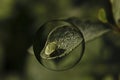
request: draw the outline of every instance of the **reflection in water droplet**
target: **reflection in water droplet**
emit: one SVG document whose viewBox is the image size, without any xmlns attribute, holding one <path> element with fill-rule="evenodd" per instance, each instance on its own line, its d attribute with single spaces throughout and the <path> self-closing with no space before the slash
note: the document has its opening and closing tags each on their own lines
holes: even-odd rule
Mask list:
<svg viewBox="0 0 120 80">
<path fill-rule="evenodd" d="M 49 69 L 54 70 L 64 70 L 68 69 L 72 67 L 81 59 L 84 49 L 84 39 L 82 34 L 78 28 L 71 24 L 67 22 L 63 21 L 52 21 L 47 23 L 41 27 L 37 34 L 38 34 L 35 41 L 34 46 L 34 50 L 36 57 L 43 66 Z M 46 33 L 47 29 L 51 26 L 52 29 L 50 29 L 48 31 L 48 33 Z M 44 38 L 46 42 L 44 42 L 43 38 Z M 52 26 L 51 24 L 53 23 L 54 25 Z"/>
<path fill-rule="evenodd" d="M 54 42 L 52 42 L 48 44 L 45 49 L 45 54 L 49 56 L 50 55 L 56 50 L 57 46 L 58 45 Z"/>
</svg>

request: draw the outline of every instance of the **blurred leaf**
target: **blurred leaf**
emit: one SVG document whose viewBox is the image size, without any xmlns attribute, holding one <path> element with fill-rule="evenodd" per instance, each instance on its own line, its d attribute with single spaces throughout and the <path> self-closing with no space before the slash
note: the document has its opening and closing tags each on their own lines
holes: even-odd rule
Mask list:
<svg viewBox="0 0 120 80">
<path fill-rule="evenodd" d="M 101 8 L 98 13 L 98 19 L 103 22 L 106 23 L 107 23 L 106 13 L 104 9 L 102 8 Z"/>
<path fill-rule="evenodd" d="M 0 0 L 0 19 L 2 19 L 6 18 L 10 16 L 12 12 L 14 3 L 16 1 L 12 0 Z"/>
<path fill-rule="evenodd" d="M 113 0 L 111 1 L 112 5 L 113 15 L 116 23 L 119 28 L 120 28 L 120 0 Z"/>
</svg>

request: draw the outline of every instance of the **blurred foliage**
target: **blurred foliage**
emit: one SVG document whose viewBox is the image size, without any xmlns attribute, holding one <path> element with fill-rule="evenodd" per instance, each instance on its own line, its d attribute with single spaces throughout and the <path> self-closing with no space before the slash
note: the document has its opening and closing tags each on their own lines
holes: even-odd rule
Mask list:
<svg viewBox="0 0 120 80">
<path fill-rule="evenodd" d="M 0 0 L 0 80 L 120 80 L 120 36 L 118 33 L 112 32 L 105 35 L 86 44 L 86 50 L 84 55 L 81 61 L 77 66 L 70 70 L 59 72 L 50 71 L 41 66 L 37 60 L 36 60 L 34 55 L 32 55 L 27 52 L 28 48 L 32 45 L 32 42 L 34 38 L 35 33 L 40 27 L 43 23 L 49 20 L 55 19 L 62 18 L 62 19 L 70 17 L 78 17 L 79 19 L 86 20 L 86 19 L 95 20 L 97 19 L 99 10 L 101 7 L 105 8 L 106 12 L 107 10 L 106 17 L 109 23 L 115 24 L 116 23 L 119 27 L 119 21 L 120 17 L 119 12 L 120 12 L 119 7 L 120 0 L 111 0 L 113 5 L 112 8 L 108 5 L 107 6 L 108 0 Z M 109 12 L 109 10 L 113 10 L 113 15 Z M 115 18 L 115 21 L 113 21 L 113 17 Z"/>
<path fill-rule="evenodd" d="M 111 0 L 112 7 L 113 11 L 113 15 L 116 23 L 118 27 L 119 26 L 120 28 L 120 4 L 119 6 L 120 1 L 118 0 Z"/>
</svg>

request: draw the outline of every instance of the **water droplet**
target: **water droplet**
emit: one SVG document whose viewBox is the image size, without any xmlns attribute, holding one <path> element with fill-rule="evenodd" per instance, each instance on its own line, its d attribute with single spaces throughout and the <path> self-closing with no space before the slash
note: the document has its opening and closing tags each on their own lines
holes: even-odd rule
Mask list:
<svg viewBox="0 0 120 80">
<path fill-rule="evenodd" d="M 35 55 L 39 62 L 45 67 L 52 70 L 64 70 L 72 68 L 74 65 L 78 63 L 81 58 L 83 54 L 85 44 L 84 46 L 84 39 L 82 34 L 80 30 L 75 26 L 68 22 L 60 20 L 60 21 L 58 20 L 56 21 L 51 21 L 45 24 L 39 29 L 33 45 L 34 49 Z"/>
</svg>

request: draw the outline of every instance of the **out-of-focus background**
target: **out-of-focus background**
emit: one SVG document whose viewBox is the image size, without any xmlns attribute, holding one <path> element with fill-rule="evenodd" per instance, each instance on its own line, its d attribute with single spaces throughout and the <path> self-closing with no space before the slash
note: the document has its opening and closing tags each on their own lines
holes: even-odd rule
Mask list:
<svg viewBox="0 0 120 80">
<path fill-rule="evenodd" d="M 0 0 L 0 80 L 120 80 L 120 35 L 116 33 L 109 33 L 90 42 L 86 44 L 86 49 L 83 57 L 81 61 L 73 68 L 69 70 L 63 71 L 52 71 L 48 70 L 40 65 L 40 64 L 35 57 L 32 51 L 28 50 L 31 46 L 36 32 L 40 27 L 43 23 L 49 20 L 60 18 L 64 18 L 73 17 L 75 16 L 82 19 L 86 18 L 90 18 L 94 17 L 97 11 L 97 5 L 103 5 L 104 1 L 105 2 L 109 0 Z"/>
</svg>

